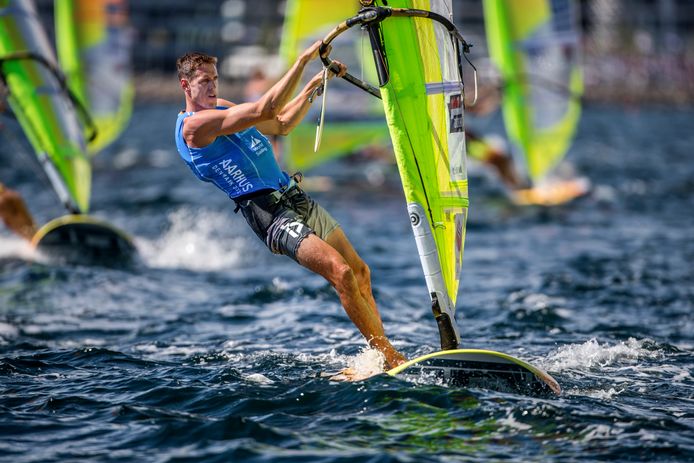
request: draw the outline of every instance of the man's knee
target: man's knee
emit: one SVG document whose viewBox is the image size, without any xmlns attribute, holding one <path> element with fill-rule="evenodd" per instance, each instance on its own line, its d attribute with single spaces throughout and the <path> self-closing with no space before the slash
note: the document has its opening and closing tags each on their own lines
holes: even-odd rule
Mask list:
<svg viewBox="0 0 694 463">
<path fill-rule="evenodd" d="M 333 282 L 336 289 L 341 292 L 345 291 L 350 292 L 358 289 L 357 286 L 358 283 L 354 272 L 347 262 L 342 259 L 340 259 L 333 263 Z"/>
<path fill-rule="evenodd" d="M 366 263 L 363 260 L 359 259 L 355 266 L 354 271 L 356 277 L 361 287 L 365 285 L 370 284 L 370 273 L 371 275 L 370 269 Z"/>
</svg>

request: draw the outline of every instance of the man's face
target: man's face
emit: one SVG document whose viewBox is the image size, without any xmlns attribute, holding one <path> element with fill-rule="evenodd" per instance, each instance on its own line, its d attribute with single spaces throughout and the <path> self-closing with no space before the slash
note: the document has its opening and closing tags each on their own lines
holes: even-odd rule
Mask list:
<svg viewBox="0 0 694 463">
<path fill-rule="evenodd" d="M 200 68 L 196 70 L 194 77 L 190 80 L 184 88 L 195 105 L 205 109 L 215 108 L 217 101 L 217 90 L 218 76 L 216 66 L 212 64 L 203 64 Z"/>
</svg>

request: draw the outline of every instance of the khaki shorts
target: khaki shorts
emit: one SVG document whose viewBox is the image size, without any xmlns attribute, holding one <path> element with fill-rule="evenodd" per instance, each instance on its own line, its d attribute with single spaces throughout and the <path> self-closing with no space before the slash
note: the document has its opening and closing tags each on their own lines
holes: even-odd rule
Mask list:
<svg viewBox="0 0 694 463">
<path fill-rule="evenodd" d="M 339 225 L 333 217 L 298 186 L 294 186 L 284 192 L 275 191 L 236 202 L 247 222 L 256 234 L 268 247 L 274 254 L 284 254 L 297 261 L 296 254 L 303 239 L 313 233 L 325 240 Z"/>
</svg>

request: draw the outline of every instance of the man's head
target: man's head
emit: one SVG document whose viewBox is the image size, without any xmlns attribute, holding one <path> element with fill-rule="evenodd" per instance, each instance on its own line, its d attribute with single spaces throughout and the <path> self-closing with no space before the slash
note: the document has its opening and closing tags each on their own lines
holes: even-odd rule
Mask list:
<svg viewBox="0 0 694 463">
<path fill-rule="evenodd" d="M 177 67 L 179 82 L 186 95 L 186 99 L 187 105 L 193 104 L 192 110 L 215 108 L 217 97 L 217 81 L 218 77 L 216 68 L 217 58 L 206 54 L 195 52 L 182 55 L 177 61 Z"/>
</svg>

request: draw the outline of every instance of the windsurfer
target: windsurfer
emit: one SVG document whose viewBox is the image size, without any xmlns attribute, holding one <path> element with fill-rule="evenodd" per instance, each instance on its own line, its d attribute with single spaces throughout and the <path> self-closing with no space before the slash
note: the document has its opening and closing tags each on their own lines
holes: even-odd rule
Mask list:
<svg viewBox="0 0 694 463">
<path fill-rule="evenodd" d="M 322 72 L 315 75 L 303 88 L 296 97 L 292 98 L 307 64 L 318 57 L 321 42 L 317 41 L 303 52 L 283 77 L 256 101 L 237 105 L 217 97 L 217 73 L 215 57 L 199 53 L 188 53 L 177 60 L 179 82 L 185 95 L 186 109 L 178 115 L 175 137 L 179 153 L 199 179 L 213 183 L 232 198 L 255 233 L 274 253 L 287 255 L 308 269 L 324 277 L 336 290 L 347 314 L 371 346 L 383 353 L 387 367 L 394 367 L 407 360 L 392 345 L 385 334 L 380 316 L 372 293 L 369 268 L 359 256 L 336 221 L 298 186 L 298 176 L 291 177 L 278 166 L 266 135 L 288 135 L 306 115 L 311 103 L 308 98 L 318 90 L 322 82 Z M 338 77 L 346 74 L 346 67 L 339 62 Z"/>
<path fill-rule="evenodd" d="M 0 217 L 7 227 L 19 236 L 27 240 L 31 240 L 36 231 L 36 225 L 24 201 L 19 193 L 6 187 L 0 182 Z"/>
<path fill-rule="evenodd" d="M 26 240 L 31 240 L 37 229 L 35 222 L 20 194 L 13 190 L 8 188 L 0 181 L 0 218 L 4 223 L 7 228 Z M 6 96 L 7 88 L 0 82 L 0 113 L 5 111 L 4 101 Z M 0 122 L 0 130 L 2 126 Z"/>
<path fill-rule="evenodd" d="M 476 133 L 468 128 L 466 131 L 466 141 L 468 149 L 468 155 L 495 170 L 498 175 L 507 187 L 514 191 L 525 186 L 524 185 L 517 173 L 511 157 L 504 147 L 505 144 L 502 139 L 489 136 L 485 137 L 480 136 Z"/>
</svg>

